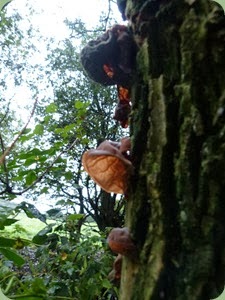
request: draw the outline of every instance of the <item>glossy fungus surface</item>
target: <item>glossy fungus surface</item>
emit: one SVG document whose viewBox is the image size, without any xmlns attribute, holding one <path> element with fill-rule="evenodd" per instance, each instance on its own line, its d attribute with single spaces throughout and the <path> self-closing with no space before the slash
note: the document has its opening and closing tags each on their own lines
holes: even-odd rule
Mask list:
<svg viewBox="0 0 225 300">
<path fill-rule="evenodd" d="M 119 142 L 105 141 L 99 145 L 98 149 L 92 149 L 87 151 L 83 154 L 82 161 L 85 170 L 91 177 L 101 188 L 107 192 L 111 192 L 120 194 L 124 194 L 127 189 L 129 175 L 131 174 L 132 170 L 132 165 L 129 159 L 128 160 L 129 155 L 127 151 L 130 146 L 130 141 L 129 143 L 126 138 Z"/>
</svg>

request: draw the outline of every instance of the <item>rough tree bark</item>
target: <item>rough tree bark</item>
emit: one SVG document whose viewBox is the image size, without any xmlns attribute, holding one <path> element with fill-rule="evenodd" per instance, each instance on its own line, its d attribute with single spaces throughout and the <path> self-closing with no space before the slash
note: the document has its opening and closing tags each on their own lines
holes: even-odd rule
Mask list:
<svg viewBox="0 0 225 300">
<path fill-rule="evenodd" d="M 225 262 L 225 103 L 225 19 L 222 10 L 213 1 L 201 0 L 171 0 L 165 1 L 153 0 L 149 1 L 127 0 L 125 13 L 130 21 L 135 38 L 140 47 L 137 56 L 137 66 L 135 83 L 132 88 L 132 109 L 131 120 L 132 154 L 135 171 L 131 181 L 126 211 L 126 224 L 130 229 L 138 248 L 138 258 L 133 260 L 125 258 L 123 263 L 120 296 L 120 300 L 154 300 L 158 299 L 175 300 L 207 300 L 218 296 L 224 288 Z"/>
</svg>

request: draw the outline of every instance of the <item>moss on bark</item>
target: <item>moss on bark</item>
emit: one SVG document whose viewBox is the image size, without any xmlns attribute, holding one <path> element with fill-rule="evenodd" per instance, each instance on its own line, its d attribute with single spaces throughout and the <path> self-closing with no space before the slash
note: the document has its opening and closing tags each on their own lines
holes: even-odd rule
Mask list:
<svg viewBox="0 0 225 300">
<path fill-rule="evenodd" d="M 126 212 L 126 225 L 130 228 L 139 250 L 138 260 L 125 259 L 123 265 L 120 300 L 136 299 L 141 300 L 157 299 L 176 300 L 206 300 L 218 296 L 224 287 L 225 258 L 225 198 L 224 194 L 225 180 L 225 18 L 221 9 L 211 1 L 202 0 L 194 1 L 175 0 L 167 1 L 135 1 L 127 0 L 127 13 L 130 17 L 132 29 L 136 40 L 140 46 L 137 58 L 137 75 L 132 90 L 133 106 L 131 118 L 132 154 L 135 172 L 131 182 Z"/>
</svg>

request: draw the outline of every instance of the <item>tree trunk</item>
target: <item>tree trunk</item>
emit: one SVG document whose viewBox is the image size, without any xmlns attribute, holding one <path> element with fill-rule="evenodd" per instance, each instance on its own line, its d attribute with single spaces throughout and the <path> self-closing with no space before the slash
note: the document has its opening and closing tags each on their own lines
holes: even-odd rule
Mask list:
<svg viewBox="0 0 225 300">
<path fill-rule="evenodd" d="M 107 227 L 122 227 L 124 223 L 124 206 L 120 199 L 120 204 L 116 203 L 116 194 L 112 195 L 102 190 L 101 189 L 101 194 L 100 192 L 98 207 L 97 207 L 95 215 L 93 217 L 100 231 L 104 232 Z"/>
<path fill-rule="evenodd" d="M 225 267 L 225 116 L 225 20 L 222 10 L 213 1 L 201 0 L 140 1 L 136 0 L 127 0 L 126 13 L 130 20 L 134 36 L 140 47 L 137 56 L 136 80 L 132 88 L 132 107 L 131 122 L 132 154 L 135 171 L 132 177 L 126 211 L 126 225 L 130 230 L 138 249 L 138 259 L 124 258 L 122 272 L 120 300 L 154 300 L 158 299 L 173 300 L 205 300 L 217 297 L 224 289 Z"/>
</svg>

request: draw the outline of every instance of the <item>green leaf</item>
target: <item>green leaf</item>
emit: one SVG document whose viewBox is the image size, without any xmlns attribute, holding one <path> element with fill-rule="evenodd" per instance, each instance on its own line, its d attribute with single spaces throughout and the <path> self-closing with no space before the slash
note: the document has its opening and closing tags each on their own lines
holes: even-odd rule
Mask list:
<svg viewBox="0 0 225 300">
<path fill-rule="evenodd" d="M 52 103 L 48 105 L 45 110 L 47 114 L 48 113 L 53 113 L 57 111 L 57 105 L 54 103 Z"/>
<path fill-rule="evenodd" d="M 0 243 L 1 247 L 12 247 L 10 248 L 14 247 L 16 240 L 11 238 L 0 237 Z"/>
<path fill-rule="evenodd" d="M 83 218 L 85 216 L 82 214 L 72 214 L 68 216 L 67 219 L 68 220 L 79 220 Z"/>
<path fill-rule="evenodd" d="M 16 238 L 8 238 L 1 236 L 0 237 L 0 243 L 1 247 L 7 248 L 11 248 L 20 249 L 29 244 L 29 241 L 18 238 L 20 237 Z"/>
<path fill-rule="evenodd" d="M 37 177 L 34 171 L 31 171 L 31 173 L 30 171 L 26 177 L 26 185 L 28 186 L 32 184 L 37 178 Z"/>
<path fill-rule="evenodd" d="M 77 102 L 76 100 L 74 105 L 76 109 L 81 109 L 85 107 L 87 105 L 85 103 L 80 101 L 81 100 L 77 100 Z"/>
<path fill-rule="evenodd" d="M 20 137 L 20 141 L 22 142 L 29 141 L 33 135 L 34 134 L 31 134 L 27 135 L 23 135 Z"/>
<path fill-rule="evenodd" d="M 42 135 L 44 131 L 44 126 L 40 124 L 37 124 L 35 127 L 34 132 L 33 133 L 37 135 Z"/>
<path fill-rule="evenodd" d="M 49 216 L 50 217 L 57 217 L 57 218 L 62 216 L 62 214 L 61 209 L 57 208 L 52 208 L 54 209 L 51 209 L 46 212 Z"/>
<path fill-rule="evenodd" d="M 50 237 L 53 242 L 53 239 L 57 240 L 58 239 L 58 235 L 54 234 L 54 233 L 50 235 L 47 234 L 52 232 L 52 228 L 57 224 L 53 223 L 55 224 L 50 224 L 44 228 L 44 229 L 40 231 L 33 237 L 32 242 L 36 244 L 42 245 L 48 241 Z"/>
<path fill-rule="evenodd" d="M 22 134 L 24 135 L 30 132 L 32 130 L 29 128 L 27 128 L 23 130 Z"/>
<path fill-rule="evenodd" d="M 3 223 L 4 226 L 9 226 L 17 222 L 18 220 L 10 218 L 7 218 Z"/>
<path fill-rule="evenodd" d="M 18 155 L 18 158 L 21 159 L 26 159 L 31 156 L 38 156 L 42 154 L 42 151 L 37 148 L 35 148 L 27 152 L 24 152 L 23 154 L 23 152 Z"/>
<path fill-rule="evenodd" d="M 66 172 L 64 175 L 66 180 L 70 180 L 74 178 L 74 174 L 70 171 Z"/>
<path fill-rule="evenodd" d="M 47 124 L 48 124 L 51 119 L 51 117 L 52 116 L 48 115 L 44 117 L 44 123 Z"/>
<path fill-rule="evenodd" d="M 32 242 L 38 245 L 42 245 L 46 243 L 45 242 L 48 240 L 48 236 L 46 235 L 41 235 L 43 236 L 37 235 L 35 235 L 32 240 Z"/>
<path fill-rule="evenodd" d="M 20 209 L 24 210 L 25 214 L 26 212 L 27 217 L 31 218 L 35 218 L 40 220 L 41 221 L 45 223 L 46 222 L 46 218 L 45 215 L 41 214 L 39 210 L 32 204 L 28 203 L 24 201 L 23 202 L 22 201 L 18 207 Z"/>
<path fill-rule="evenodd" d="M 0 0 L 0 11 L 7 5 L 12 1 L 10 0 Z"/>
<path fill-rule="evenodd" d="M 5 247 L 0 247 L 0 251 L 8 260 L 13 261 L 16 265 L 21 266 L 25 263 L 25 261 L 23 257 L 19 255 L 14 251 Z"/>
<path fill-rule="evenodd" d="M 40 194 L 44 194 L 48 193 L 49 189 L 48 187 L 45 187 L 40 190 Z"/>
<path fill-rule="evenodd" d="M 44 282 L 45 281 L 41 278 L 35 278 L 32 283 L 32 289 L 34 292 L 34 293 L 38 295 L 43 294 L 45 295 L 46 293 L 46 288 Z"/>
<path fill-rule="evenodd" d="M 36 161 L 34 157 L 30 157 L 27 159 L 26 160 L 24 163 L 24 167 L 25 165 L 26 167 L 31 165 L 35 163 L 36 163 Z"/>
<path fill-rule="evenodd" d="M 45 236 L 47 233 L 51 233 L 52 232 L 52 228 L 56 225 L 54 224 L 50 224 L 48 225 L 43 229 L 37 233 L 37 236 Z"/>
<path fill-rule="evenodd" d="M 56 134 L 60 134 L 64 137 L 66 137 L 68 134 L 69 133 L 76 127 L 76 124 L 75 123 L 71 123 L 71 124 L 64 126 L 66 127 L 60 128 L 56 128 L 55 131 Z"/>
<path fill-rule="evenodd" d="M 110 289 L 112 286 L 110 282 L 108 281 L 110 280 L 104 279 L 103 279 L 101 283 L 101 285 L 105 288 Z"/>
</svg>

